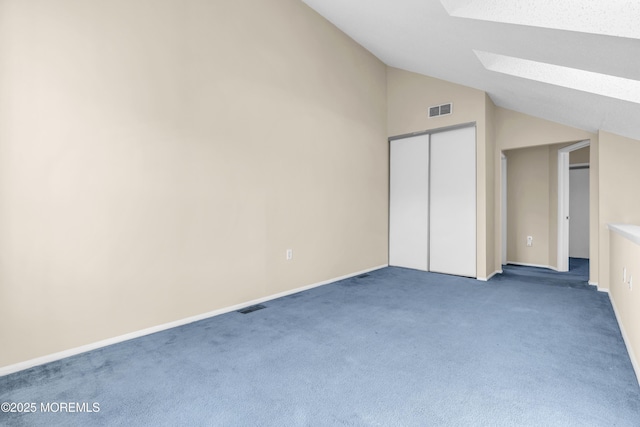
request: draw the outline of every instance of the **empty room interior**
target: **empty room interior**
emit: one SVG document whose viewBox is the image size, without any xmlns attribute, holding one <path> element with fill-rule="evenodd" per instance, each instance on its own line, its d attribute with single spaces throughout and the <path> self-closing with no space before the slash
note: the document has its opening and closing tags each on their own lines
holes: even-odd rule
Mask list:
<svg viewBox="0 0 640 427">
<path fill-rule="evenodd" d="M 506 0 L 234 0 L 0 0 L 0 425 L 640 425 L 640 45 L 640 6 L 628 1 L 510 2 Z"/>
</svg>

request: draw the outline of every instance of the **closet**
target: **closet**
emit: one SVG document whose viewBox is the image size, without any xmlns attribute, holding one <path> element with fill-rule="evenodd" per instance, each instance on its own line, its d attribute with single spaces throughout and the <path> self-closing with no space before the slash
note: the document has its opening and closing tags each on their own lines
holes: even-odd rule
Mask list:
<svg viewBox="0 0 640 427">
<path fill-rule="evenodd" d="M 390 199 L 389 222 L 389 265 L 470 277 L 476 277 L 476 126 L 468 126 L 390 140 Z"/>
</svg>

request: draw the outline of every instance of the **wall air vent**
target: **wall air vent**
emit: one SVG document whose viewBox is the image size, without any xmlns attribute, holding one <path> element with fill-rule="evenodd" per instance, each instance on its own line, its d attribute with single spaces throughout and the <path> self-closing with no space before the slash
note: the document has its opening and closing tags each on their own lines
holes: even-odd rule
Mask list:
<svg viewBox="0 0 640 427">
<path fill-rule="evenodd" d="M 429 107 L 429 118 L 438 117 L 436 116 L 448 115 L 452 113 L 452 103 L 449 103 L 445 104 L 441 104 L 443 105 Z"/>
</svg>

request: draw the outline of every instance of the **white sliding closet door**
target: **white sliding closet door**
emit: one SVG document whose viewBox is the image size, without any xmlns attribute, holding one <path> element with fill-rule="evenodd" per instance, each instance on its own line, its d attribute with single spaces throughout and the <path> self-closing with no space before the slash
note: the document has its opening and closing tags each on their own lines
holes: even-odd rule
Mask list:
<svg viewBox="0 0 640 427">
<path fill-rule="evenodd" d="M 390 192 L 389 247 L 389 265 L 411 268 L 427 271 L 429 255 L 428 233 L 429 229 L 429 134 L 390 141 Z"/>
<path fill-rule="evenodd" d="M 429 267 L 430 271 L 471 277 L 476 277 L 476 127 L 469 127 L 431 134 L 430 199 L 430 246 L 429 250 L 430 256 Z"/>
</svg>

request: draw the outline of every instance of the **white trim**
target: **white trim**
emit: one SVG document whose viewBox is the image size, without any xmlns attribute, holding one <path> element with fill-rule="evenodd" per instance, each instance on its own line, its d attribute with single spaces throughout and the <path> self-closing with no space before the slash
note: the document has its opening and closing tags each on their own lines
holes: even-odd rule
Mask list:
<svg viewBox="0 0 640 427">
<path fill-rule="evenodd" d="M 568 223 L 569 211 L 569 170 L 570 164 L 569 153 L 591 145 L 589 140 L 585 140 L 558 150 L 558 196 L 557 219 L 557 271 L 566 272 L 569 270 L 568 260 L 569 256 L 569 227 Z"/>
<path fill-rule="evenodd" d="M 636 357 L 634 353 L 627 334 L 624 327 L 614 300 L 611 294 L 609 292 L 609 298 L 614 311 L 615 316 L 618 324 L 630 359 L 634 370 L 636 375 L 636 379 L 640 386 L 640 363 Z"/>
<path fill-rule="evenodd" d="M 609 289 L 607 288 L 602 288 L 598 286 L 600 285 L 596 284 L 597 287 L 598 285 L 597 291 L 600 292 L 606 293 L 609 294 Z"/>
<path fill-rule="evenodd" d="M 129 333 L 73 348 L 10 365 L 2 367 L 0 367 L 0 377 L 47 363 L 55 361 L 100 348 L 159 332 L 216 316 L 238 310 L 250 306 L 279 298 L 311 289 L 356 276 L 383 268 L 388 267 L 388 264 L 378 266 L 309 285 L 286 291 L 250 301 L 185 318 Z"/>
<path fill-rule="evenodd" d="M 530 267 L 534 267 L 548 269 L 555 271 L 560 271 L 555 267 L 547 265 L 542 265 L 529 263 L 525 263 L 508 261 L 507 264 L 514 265 L 525 266 Z"/>
<path fill-rule="evenodd" d="M 488 281 L 494 276 L 497 274 L 502 274 L 503 272 L 503 270 L 497 270 L 495 271 L 487 277 L 478 277 L 477 280 L 482 281 Z"/>
<path fill-rule="evenodd" d="M 568 218 L 568 202 L 569 178 L 568 174 L 569 166 L 569 153 L 559 149 L 558 154 L 558 198 L 557 221 L 557 266 L 559 271 L 568 271 L 568 226 L 567 222 Z"/>
<path fill-rule="evenodd" d="M 608 229 L 617 233 L 636 244 L 640 246 L 640 225 L 626 224 L 607 224 Z"/>
<path fill-rule="evenodd" d="M 507 263 L 507 232 L 508 228 L 507 217 L 507 203 L 508 201 L 507 196 L 508 188 L 507 173 L 508 161 L 505 154 L 501 152 L 501 225 L 501 264 L 503 265 Z"/>
</svg>

